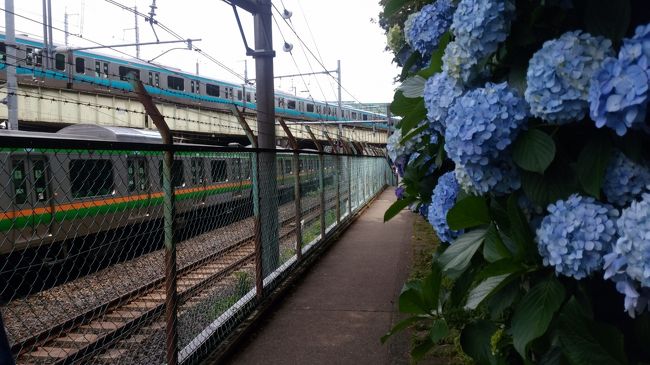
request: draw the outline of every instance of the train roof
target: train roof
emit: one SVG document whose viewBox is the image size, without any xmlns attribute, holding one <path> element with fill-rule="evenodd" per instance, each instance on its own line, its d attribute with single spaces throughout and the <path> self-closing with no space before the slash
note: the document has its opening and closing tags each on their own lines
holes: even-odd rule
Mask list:
<svg viewBox="0 0 650 365">
<path fill-rule="evenodd" d="M 120 142 L 145 143 L 153 143 L 162 144 L 162 138 L 157 131 L 136 129 L 132 128 L 82 124 L 69 126 L 61 129 L 55 134 L 69 136 L 80 137 L 84 139 L 97 139 L 105 141 Z"/>
</svg>

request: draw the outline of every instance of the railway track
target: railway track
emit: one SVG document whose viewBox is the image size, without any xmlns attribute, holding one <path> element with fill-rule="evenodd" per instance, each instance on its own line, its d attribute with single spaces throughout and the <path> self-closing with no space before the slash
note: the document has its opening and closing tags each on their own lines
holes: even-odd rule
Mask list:
<svg viewBox="0 0 650 365">
<path fill-rule="evenodd" d="M 165 310 L 165 298 L 164 277 L 160 277 L 132 291 L 122 295 L 55 326 L 48 328 L 12 345 L 12 353 L 17 354 L 17 364 L 67 364 L 81 362 L 104 351 L 109 360 L 120 355 L 121 351 L 111 352 L 110 348 L 117 342 L 127 338 L 139 329 L 148 326 L 160 326 L 161 318 Z M 191 263 L 178 270 L 177 283 L 178 301 L 179 305 L 186 303 L 202 291 L 227 277 L 236 271 L 254 262 L 254 236 L 250 235 L 221 250 L 214 252 Z M 294 217 L 290 216 L 281 222 L 281 240 L 291 236 L 295 229 Z M 312 207 L 302 216 L 306 225 L 318 219 L 318 205 Z"/>
</svg>

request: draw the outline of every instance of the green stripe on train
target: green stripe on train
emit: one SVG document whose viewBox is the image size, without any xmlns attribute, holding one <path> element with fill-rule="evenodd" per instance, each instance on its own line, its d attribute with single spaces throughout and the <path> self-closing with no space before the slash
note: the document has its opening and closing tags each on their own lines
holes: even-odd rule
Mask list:
<svg viewBox="0 0 650 365">
<path fill-rule="evenodd" d="M 39 214 L 9 219 L 0 220 L 0 232 L 4 232 L 13 229 L 24 229 L 34 224 L 49 223 L 54 218 L 55 222 L 59 223 L 68 220 L 81 219 L 106 214 L 116 213 L 140 208 L 163 205 L 163 197 L 156 197 L 158 198 L 144 199 L 124 202 L 99 206 L 88 207 L 64 211 L 56 211 L 53 218 L 51 213 Z M 249 190 L 251 183 L 230 187 L 221 187 L 203 191 L 179 194 L 175 197 L 179 201 L 206 197 L 212 195 L 241 190 Z"/>
</svg>

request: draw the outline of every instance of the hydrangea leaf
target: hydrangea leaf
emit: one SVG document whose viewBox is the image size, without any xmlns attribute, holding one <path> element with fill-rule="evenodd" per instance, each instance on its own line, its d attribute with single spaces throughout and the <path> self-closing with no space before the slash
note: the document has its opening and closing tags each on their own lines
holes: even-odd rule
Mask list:
<svg viewBox="0 0 650 365">
<path fill-rule="evenodd" d="M 601 35 L 609 38 L 615 42 L 620 41 L 625 35 L 629 26 L 631 14 L 631 6 L 629 0 L 590 0 L 585 8 L 584 20 L 586 29 L 589 33 L 596 35 Z"/>
<path fill-rule="evenodd" d="M 624 349 L 624 340 L 622 335 L 618 329 L 611 325 L 596 322 L 582 314 L 581 306 L 573 297 L 567 304 L 560 315 L 559 328 L 559 342 L 565 356 L 570 360 L 571 364 L 580 365 L 603 364 L 621 365 L 628 363 L 626 357 Z"/>
<path fill-rule="evenodd" d="M 414 314 L 428 314 L 428 309 L 424 301 L 422 294 L 423 290 L 421 281 L 416 280 L 405 283 L 398 299 L 398 307 L 400 312 Z"/>
<path fill-rule="evenodd" d="M 439 262 L 444 272 L 450 276 L 454 276 L 464 271 L 469 264 L 472 258 L 483 242 L 488 228 L 481 228 L 465 233 L 454 241 L 444 252 L 438 259 Z"/>
<path fill-rule="evenodd" d="M 605 136 L 600 134 L 590 139 L 581 152 L 578 158 L 577 165 L 577 171 L 578 179 L 585 192 L 597 198 L 600 198 L 600 192 L 604 179 L 605 174 L 610 158 L 612 151 L 611 141 Z"/>
<path fill-rule="evenodd" d="M 511 329 L 513 338 L 513 344 L 518 353 L 526 359 L 527 345 L 533 340 L 541 336 L 546 332 L 551 321 L 554 315 L 559 309 L 565 297 L 565 289 L 554 277 L 541 282 L 533 287 L 523 298 L 515 310 L 512 320 L 512 325 Z"/>
<path fill-rule="evenodd" d="M 391 17 L 400 10 L 401 10 L 403 6 L 407 3 L 407 0 L 388 0 L 384 6 L 383 15 L 384 18 L 389 18 Z"/>
<path fill-rule="evenodd" d="M 507 205 L 507 211 L 510 223 L 510 235 L 517 248 L 516 257 L 519 258 L 528 258 L 537 256 L 537 248 L 534 241 L 534 236 L 528 221 L 518 205 L 517 196 L 513 194 L 508 200 Z"/>
<path fill-rule="evenodd" d="M 418 322 L 423 320 L 423 316 L 411 316 L 397 323 L 390 331 L 380 338 L 381 343 L 383 344 L 392 336 L 396 333 L 401 331 L 405 329 Z"/>
<path fill-rule="evenodd" d="M 449 329 L 445 320 L 443 319 L 436 319 L 433 323 L 429 332 L 429 337 L 431 341 L 435 343 L 439 341 L 445 337 L 449 334 Z"/>
<path fill-rule="evenodd" d="M 556 147 L 552 137 L 540 130 L 536 129 L 532 129 L 523 132 L 515 142 L 513 148 L 513 159 L 518 166 L 525 170 L 540 173 L 544 173 L 554 159 L 556 151 Z"/>
<path fill-rule="evenodd" d="M 452 230 L 460 230 L 490 223 L 490 219 L 487 202 L 484 197 L 470 195 L 459 201 L 447 212 L 447 223 Z"/>
<path fill-rule="evenodd" d="M 492 335 L 496 332 L 497 328 L 495 324 L 486 320 L 479 320 L 465 326 L 461 333 L 460 342 L 463 352 L 464 352 L 473 359 L 476 364 L 494 364 L 496 361 L 492 352 L 491 341 Z"/>
<path fill-rule="evenodd" d="M 415 98 L 422 97 L 423 95 L 426 79 L 418 75 L 413 76 L 407 79 L 400 85 L 399 90 L 402 91 L 403 95 L 408 98 Z"/>
<path fill-rule="evenodd" d="M 503 241 L 495 225 L 492 224 L 489 229 L 484 243 L 483 250 L 483 255 L 487 262 L 496 262 L 503 259 L 508 258 L 512 256 L 512 254 Z"/>
<path fill-rule="evenodd" d="M 514 274 L 501 274 L 503 275 L 493 276 L 486 279 L 469 292 L 467 301 L 465 305 L 465 309 L 469 310 L 473 310 L 477 308 L 489 295 L 506 282 L 506 279 Z"/>
<path fill-rule="evenodd" d="M 392 102 L 390 106 L 390 109 L 393 114 L 400 116 L 405 116 L 409 114 L 413 109 L 418 104 L 419 100 L 418 98 L 410 98 L 406 97 L 402 91 L 398 90 L 395 94 Z"/>
<path fill-rule="evenodd" d="M 524 171 L 521 175 L 522 187 L 525 194 L 531 201 L 541 207 L 545 207 L 549 204 L 561 199 L 565 199 L 573 193 L 578 190 L 578 184 L 575 176 L 570 168 L 564 164 L 554 164 L 547 169 L 543 176 L 537 173 Z"/>
<path fill-rule="evenodd" d="M 384 215 L 384 222 L 388 221 L 398 214 L 399 212 L 415 201 L 415 197 L 406 197 L 406 198 L 395 201 L 386 211 Z"/>
</svg>

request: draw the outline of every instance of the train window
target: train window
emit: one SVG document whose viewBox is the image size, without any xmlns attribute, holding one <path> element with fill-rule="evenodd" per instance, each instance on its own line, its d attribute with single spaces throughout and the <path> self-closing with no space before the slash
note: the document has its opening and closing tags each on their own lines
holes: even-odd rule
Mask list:
<svg viewBox="0 0 650 365">
<path fill-rule="evenodd" d="M 46 170 L 46 161 L 42 160 L 32 160 L 32 170 L 34 178 L 34 189 L 36 196 L 37 201 L 42 202 L 48 199 L 47 185 Z"/>
<path fill-rule="evenodd" d="M 86 160 L 71 160 L 69 167 L 69 176 L 71 184 L 71 193 L 74 198 L 78 198 L 108 195 L 113 191 L 113 163 L 109 160 L 90 159 Z"/>
<path fill-rule="evenodd" d="M 211 84 L 206 84 L 206 93 L 210 96 L 219 97 L 220 95 L 220 86 Z"/>
<path fill-rule="evenodd" d="M 250 93 L 246 93 L 246 100 L 247 102 L 251 102 L 251 93 L 249 92 Z"/>
<path fill-rule="evenodd" d="M 33 65 L 33 48 L 27 47 L 26 50 L 26 54 L 25 61 L 26 65 Z"/>
<path fill-rule="evenodd" d="M 184 186 L 185 182 L 184 177 L 184 165 L 182 160 L 174 160 L 172 164 L 172 185 L 175 187 L 180 187 Z M 160 185 L 163 188 L 163 161 L 160 161 L 159 165 Z"/>
<path fill-rule="evenodd" d="M 314 104 L 312 104 L 308 103 L 306 106 L 306 111 L 309 112 L 314 112 Z"/>
<path fill-rule="evenodd" d="M 64 54 L 58 53 L 55 56 L 55 68 L 62 71 L 65 70 L 66 57 Z"/>
<path fill-rule="evenodd" d="M 246 159 L 245 158 L 245 163 L 242 164 L 242 179 L 250 179 L 251 177 L 251 169 L 250 160 Z"/>
<path fill-rule="evenodd" d="M 368 115 L 367 114 L 363 114 L 362 117 L 362 118 L 364 121 L 368 120 Z"/>
<path fill-rule="evenodd" d="M 85 72 L 85 59 L 80 57 L 77 57 L 75 61 L 75 69 L 76 73 L 84 74 Z"/>
<path fill-rule="evenodd" d="M 287 104 L 288 109 L 294 109 L 295 111 L 296 107 L 296 101 L 294 100 L 289 100 L 288 99 Z"/>
<path fill-rule="evenodd" d="M 237 93 L 237 99 L 241 101 L 243 97 L 243 94 L 241 90 L 238 90 Z"/>
<path fill-rule="evenodd" d="M 285 174 L 289 174 L 292 173 L 292 164 L 287 160 L 285 160 L 285 166 L 284 164 L 285 171 L 284 169 Z"/>
<path fill-rule="evenodd" d="M 157 87 L 161 86 L 160 85 L 160 75 L 157 73 L 155 73 L 154 76 L 154 85 Z"/>
<path fill-rule="evenodd" d="M 100 77 L 101 73 L 101 62 L 99 61 L 95 61 L 95 75 L 96 77 Z"/>
<path fill-rule="evenodd" d="M 148 83 L 149 85 L 153 85 L 153 72 L 149 71 L 148 74 Z"/>
<path fill-rule="evenodd" d="M 356 112 L 352 112 L 351 117 L 352 120 L 356 120 L 357 116 L 357 113 Z"/>
<path fill-rule="evenodd" d="M 191 92 L 194 93 L 200 94 L 200 82 L 198 81 L 191 80 Z"/>
<path fill-rule="evenodd" d="M 105 62 L 103 62 L 103 76 L 104 78 L 108 78 L 109 76 L 109 63 Z"/>
<path fill-rule="evenodd" d="M 147 161 L 143 159 L 127 159 L 128 185 L 128 191 L 133 192 L 137 190 L 141 192 L 148 190 L 149 184 L 147 168 Z"/>
<path fill-rule="evenodd" d="M 6 60 L 6 45 L 4 42 L 0 42 L 0 60 L 3 62 L 7 61 Z"/>
<path fill-rule="evenodd" d="M 140 71 L 137 69 L 123 66 L 119 66 L 119 72 L 120 80 L 124 81 L 128 81 L 131 77 L 135 77 L 136 80 L 140 80 Z"/>
<path fill-rule="evenodd" d="M 191 93 L 194 93 L 195 91 L 195 84 L 194 80 L 191 80 Z"/>
<path fill-rule="evenodd" d="M 168 76 L 167 78 L 168 88 L 173 90 L 184 91 L 184 80 L 185 79 L 172 76 Z"/>
<path fill-rule="evenodd" d="M 30 47 L 26 48 L 26 64 L 29 65 L 41 66 L 42 64 L 42 55 L 40 49 L 38 49 L 28 48 Z"/>
<path fill-rule="evenodd" d="M 227 165 L 225 160 L 212 160 L 211 163 L 211 172 L 212 182 L 222 182 L 227 181 Z"/>
<path fill-rule="evenodd" d="M 26 173 L 24 160 L 12 160 L 12 177 L 14 192 L 14 202 L 17 204 L 25 204 L 27 201 L 27 183 L 25 173 Z"/>
<path fill-rule="evenodd" d="M 204 160 L 201 158 L 191 158 L 191 169 L 192 185 L 198 185 L 203 184 L 205 180 L 205 175 Z"/>
</svg>

